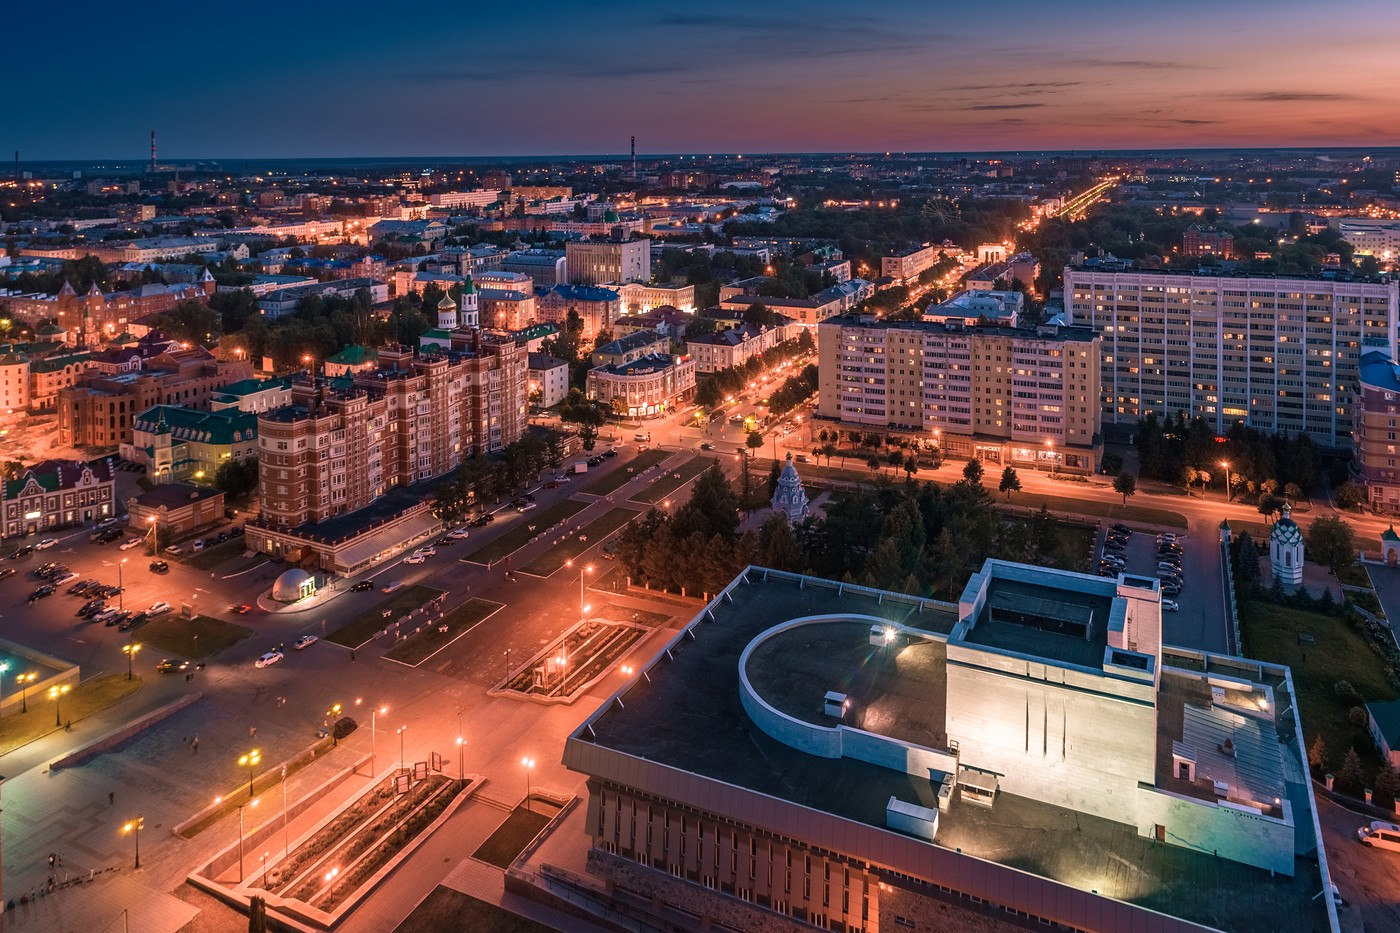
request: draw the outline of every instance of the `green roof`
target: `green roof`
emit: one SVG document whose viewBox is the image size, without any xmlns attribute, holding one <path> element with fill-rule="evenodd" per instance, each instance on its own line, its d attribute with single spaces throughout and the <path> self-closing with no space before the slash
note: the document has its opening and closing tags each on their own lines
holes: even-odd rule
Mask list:
<svg viewBox="0 0 1400 933">
<path fill-rule="evenodd" d="M 1396 541 L 1400 542 L 1400 534 L 1397 534 L 1392 524 L 1385 531 L 1381 533 L 1381 539 L 1384 541 Z"/>
<path fill-rule="evenodd" d="M 1400 700 L 1367 703 L 1366 708 L 1375 722 L 1380 733 L 1392 750 L 1400 746 Z"/>
<path fill-rule="evenodd" d="M 351 366 L 360 366 L 366 363 L 377 363 L 377 351 L 372 349 L 357 345 L 350 345 L 325 360 L 326 364 L 331 364 Z"/>
<path fill-rule="evenodd" d="M 265 379 L 249 378 L 233 383 L 218 390 L 220 394 L 225 394 L 240 397 L 249 395 L 272 388 L 290 388 L 290 380 L 283 378 L 269 378 Z"/>
<path fill-rule="evenodd" d="M 161 433 L 164 427 L 176 439 L 224 446 L 255 439 L 257 435 L 257 414 L 234 408 L 211 412 L 178 406 L 156 405 L 135 417 L 134 430 Z"/>
<path fill-rule="evenodd" d="M 68 366 L 87 362 L 92 357 L 89 352 L 84 351 L 38 359 L 31 361 L 31 372 L 36 373 L 55 372 Z"/>
</svg>

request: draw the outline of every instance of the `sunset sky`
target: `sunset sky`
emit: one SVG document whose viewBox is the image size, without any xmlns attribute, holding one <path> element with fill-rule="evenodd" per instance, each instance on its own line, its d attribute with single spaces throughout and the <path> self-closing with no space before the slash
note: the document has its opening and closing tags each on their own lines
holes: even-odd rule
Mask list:
<svg viewBox="0 0 1400 933">
<path fill-rule="evenodd" d="M 1292 0 L 1171 0 L 1150 5 L 1092 0 L 1003 0 L 999 3 L 889 2 L 578 2 L 394 4 L 360 2 L 263 4 L 71 3 L 61 25 L 50 7 L 21 0 L 4 18 L 26 40 L 7 44 L 11 97 L 0 125 L 0 151 L 30 159 L 142 159 L 153 127 L 159 133 L 162 159 L 245 157 L 622 153 L 635 133 L 639 152 L 922 151 L 1242 146 L 1400 145 L 1400 1 L 1356 0 L 1344 6 Z"/>
</svg>

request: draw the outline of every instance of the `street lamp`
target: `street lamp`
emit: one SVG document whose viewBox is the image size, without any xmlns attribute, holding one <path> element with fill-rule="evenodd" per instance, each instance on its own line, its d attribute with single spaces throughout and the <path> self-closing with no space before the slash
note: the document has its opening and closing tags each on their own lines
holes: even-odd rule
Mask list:
<svg viewBox="0 0 1400 933">
<path fill-rule="evenodd" d="M 531 787 L 530 782 L 532 769 L 535 765 L 535 759 L 528 757 L 523 757 L 521 763 L 526 771 L 527 791 L 525 801 L 528 812 L 532 812 L 530 804 Z"/>
<path fill-rule="evenodd" d="M 243 883 L 244 879 L 244 804 L 237 804 L 238 815 L 239 837 L 239 884 Z M 223 796 L 216 796 L 213 801 L 216 805 L 221 804 L 223 800 Z M 246 806 L 256 806 L 258 802 L 256 799 Z"/>
<path fill-rule="evenodd" d="M 464 780 L 464 748 L 467 741 L 459 734 L 455 740 L 459 750 L 459 781 Z"/>
<path fill-rule="evenodd" d="M 133 834 L 135 845 L 135 853 L 134 868 L 139 870 L 140 866 L 139 833 L 142 827 L 143 829 L 144 817 L 138 816 L 124 824 L 122 828 L 123 833 L 129 833 Z"/>
<path fill-rule="evenodd" d="M 1048 449 L 1052 475 L 1056 472 L 1056 463 L 1054 451 L 1054 440 L 1047 438 L 1045 442 Z"/>
<path fill-rule="evenodd" d="M 401 753 L 400 760 L 400 773 L 404 770 L 405 763 L 404 742 L 404 734 L 406 731 L 406 725 L 401 725 L 396 731 L 400 738 L 400 749 Z"/>
<path fill-rule="evenodd" d="M 141 644 L 132 642 L 122 647 L 122 651 L 128 657 L 128 680 L 133 680 L 133 675 L 132 664 L 134 657 L 141 648 Z"/>
<path fill-rule="evenodd" d="M 386 705 L 382 705 L 371 710 L 371 740 L 372 744 L 371 761 L 371 774 L 375 774 L 376 748 L 376 737 L 377 735 L 376 724 L 378 714 L 387 714 L 390 708 Z M 356 706 L 362 705 L 362 698 L 356 698 Z"/>
<path fill-rule="evenodd" d="M 150 526 L 150 533 L 152 537 L 152 556 L 157 558 L 159 553 L 158 536 L 158 528 L 156 515 L 148 516 L 148 523 Z"/>
<path fill-rule="evenodd" d="M 22 713 L 27 713 L 27 693 L 28 685 L 34 681 L 37 677 L 37 672 L 26 672 L 28 673 L 17 675 L 16 681 L 22 686 Z"/>
<path fill-rule="evenodd" d="M 122 558 L 118 563 L 119 582 L 118 586 L 119 592 L 119 611 L 124 611 L 124 581 L 123 574 L 124 566 L 127 562 L 127 558 Z"/>
<path fill-rule="evenodd" d="M 1219 465 L 1225 470 L 1226 474 L 1227 504 L 1232 500 L 1232 491 L 1230 471 L 1230 465 L 1228 461 L 1222 460 Z"/>
<path fill-rule="evenodd" d="M 62 725 L 61 712 L 61 697 L 66 694 L 71 690 L 71 686 L 67 684 L 53 686 L 49 688 L 49 698 L 55 701 L 56 720 L 55 721 L 57 727 Z"/>
<path fill-rule="evenodd" d="M 339 718 L 343 706 L 339 703 L 334 703 L 327 711 L 327 721 L 333 740 L 333 748 L 338 746 L 338 739 L 336 735 L 335 724 Z"/>
<path fill-rule="evenodd" d="M 250 800 L 254 795 L 254 770 L 261 761 L 260 750 L 255 749 L 243 755 L 238 760 L 238 766 L 247 767 L 249 771 L 249 794 Z"/>
</svg>

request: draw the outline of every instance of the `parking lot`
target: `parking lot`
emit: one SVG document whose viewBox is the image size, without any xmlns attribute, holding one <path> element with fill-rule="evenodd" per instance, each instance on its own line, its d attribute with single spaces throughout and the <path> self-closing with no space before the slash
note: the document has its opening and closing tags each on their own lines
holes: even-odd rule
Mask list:
<svg viewBox="0 0 1400 933">
<path fill-rule="evenodd" d="M 1190 588 L 1187 584 L 1186 557 L 1187 548 L 1184 540 L 1178 543 L 1179 551 L 1174 555 L 1158 551 L 1164 540 L 1148 532 L 1136 531 L 1128 535 L 1124 546 L 1116 547 L 1115 542 L 1124 540 L 1120 533 L 1122 526 L 1106 530 L 1099 544 L 1100 573 L 1117 570 L 1138 576 L 1161 579 L 1162 584 L 1164 613 L 1179 612 L 1182 602 L 1188 599 Z M 1175 564 L 1175 573 L 1165 565 Z M 1119 561 L 1114 561 L 1114 555 L 1118 555 Z"/>
</svg>

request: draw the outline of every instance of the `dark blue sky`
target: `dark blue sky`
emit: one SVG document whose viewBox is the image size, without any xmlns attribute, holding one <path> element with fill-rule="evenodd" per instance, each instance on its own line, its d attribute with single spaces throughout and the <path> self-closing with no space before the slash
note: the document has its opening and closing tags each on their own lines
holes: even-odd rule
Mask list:
<svg viewBox="0 0 1400 933">
<path fill-rule="evenodd" d="M 623 153 L 633 133 L 645 152 L 841 151 L 1400 144 L 1393 92 L 1400 86 L 1400 1 L 1356 0 L 1342 7 L 1299 0 L 1172 0 L 1149 5 L 1095 0 L 1007 0 L 986 4 L 877 0 L 873 2 L 578 2 L 397 4 L 363 2 L 254 4 L 75 2 L 61 8 L 16 0 L 5 15 L 10 95 L 0 127 L 0 154 L 19 148 L 24 159 L 144 159 L 151 128 L 158 131 L 162 158 Z"/>
</svg>

